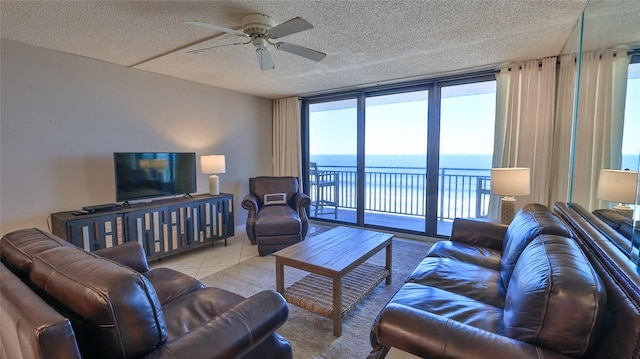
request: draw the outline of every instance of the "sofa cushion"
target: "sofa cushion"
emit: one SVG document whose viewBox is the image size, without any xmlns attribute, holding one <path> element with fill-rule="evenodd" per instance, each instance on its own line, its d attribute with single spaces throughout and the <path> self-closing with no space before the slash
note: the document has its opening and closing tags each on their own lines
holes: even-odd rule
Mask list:
<svg viewBox="0 0 640 359">
<path fill-rule="evenodd" d="M 549 234 L 567 237 L 572 237 L 572 233 L 560 219 L 555 216 L 547 207 L 540 204 L 527 204 L 518 212 L 509 226 L 506 233 L 504 243 L 501 261 L 501 275 L 504 286 L 508 287 L 510 278 L 517 261 L 523 251 L 532 240 L 542 234 Z"/>
<path fill-rule="evenodd" d="M 257 215 L 257 218 L 255 224 L 255 232 L 258 237 L 265 236 L 271 236 L 275 235 L 280 236 L 290 234 L 299 234 L 302 230 L 302 222 L 296 211 L 294 211 L 291 207 L 283 205 L 271 206 L 263 207 Z"/>
<path fill-rule="evenodd" d="M 504 313 L 504 331 L 507 336 L 568 355 L 579 357 L 585 354 L 598 336 L 606 306 L 606 296 L 605 289 L 600 279 L 577 244 L 573 239 L 551 235 L 541 235 L 532 241 L 524 250 L 514 269 L 507 292 Z"/>
<path fill-rule="evenodd" d="M 76 247 L 61 247 L 48 250 L 35 257 L 30 277 L 32 283 L 55 301 L 72 319 L 80 347 L 84 357 L 99 358 L 126 358 L 142 356 L 167 340 L 167 332 L 161 307 L 153 287 L 145 277 L 130 268 L 86 252 Z"/>
<path fill-rule="evenodd" d="M 504 308 L 505 291 L 501 280 L 499 271 L 468 263 L 449 258 L 427 257 L 422 261 L 408 278 L 407 282 L 417 283 L 435 287 L 451 292 L 456 293 L 487 304 L 500 308 Z"/>
<path fill-rule="evenodd" d="M 147 278 L 152 285 L 158 298 L 159 302 L 162 306 L 184 295 L 204 288 L 204 285 L 199 281 L 181 272 L 169 268 L 159 267 L 161 268 L 156 268 L 142 274 Z"/>
<path fill-rule="evenodd" d="M 390 302 L 403 305 L 434 314 L 481 329 L 496 333 L 501 333 L 502 329 L 502 309 L 492 306 L 465 296 L 434 287 L 415 283 L 406 283 L 401 288 L 394 296 Z"/>
<path fill-rule="evenodd" d="M 116 262 L 131 268 L 136 271 L 142 273 L 148 272 L 149 268 L 145 252 L 142 246 L 142 244 L 136 241 L 130 241 L 107 248 L 103 248 L 90 252 L 99 256 Z"/>
<path fill-rule="evenodd" d="M 44 232 L 35 228 L 23 229 L 11 232 L 2 237 L 0 241 L 0 256 L 5 264 L 22 278 L 27 278 L 31 270 L 33 259 L 36 255 L 53 248 L 68 246 L 73 247 L 73 245 L 52 234 Z"/>
<path fill-rule="evenodd" d="M 435 243 L 429 250 L 427 256 L 430 257 L 435 257 L 450 258 L 467 263 L 474 264 L 487 268 L 496 270 L 500 270 L 501 262 L 501 251 L 495 249 L 457 242 L 450 240 L 443 240 Z"/>
<path fill-rule="evenodd" d="M 181 336 L 225 312 L 229 310 L 241 302 L 245 300 L 245 298 L 237 294 L 217 288 L 210 288 L 210 287 L 188 294 L 162 307 L 164 316 L 165 314 L 168 334 L 168 341 Z"/>
</svg>

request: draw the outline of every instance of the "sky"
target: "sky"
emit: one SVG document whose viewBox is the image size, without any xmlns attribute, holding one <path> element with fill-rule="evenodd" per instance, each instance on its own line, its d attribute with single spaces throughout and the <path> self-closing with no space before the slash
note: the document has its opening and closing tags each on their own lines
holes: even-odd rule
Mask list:
<svg viewBox="0 0 640 359">
<path fill-rule="evenodd" d="M 442 91 L 440 142 L 440 153 L 444 155 L 453 154 L 491 154 L 493 150 L 495 102 L 495 80 L 490 82 L 444 87 Z M 367 98 L 365 147 L 366 153 L 371 155 L 384 154 L 426 154 L 428 97 L 427 91 L 420 91 L 407 94 L 397 94 Z M 311 111 L 311 129 L 310 153 L 318 155 L 356 154 L 356 99 L 339 101 L 337 105 L 317 104 Z M 625 113 L 625 122 L 622 155 L 640 154 L 640 71 L 640 63 L 630 64 Z"/>
<path fill-rule="evenodd" d="M 441 154 L 491 154 L 493 150 L 493 136 L 495 105 L 495 80 L 486 83 L 451 86 L 442 90 L 440 148 Z M 406 94 L 382 96 L 367 98 L 366 113 L 365 150 L 368 155 L 389 154 L 426 154 L 428 97 L 427 90 Z M 312 107 L 310 130 L 311 135 L 310 146 L 310 154 L 355 154 L 357 149 L 355 140 L 357 132 L 356 100 L 346 100 L 334 108 L 315 112 Z"/>
</svg>

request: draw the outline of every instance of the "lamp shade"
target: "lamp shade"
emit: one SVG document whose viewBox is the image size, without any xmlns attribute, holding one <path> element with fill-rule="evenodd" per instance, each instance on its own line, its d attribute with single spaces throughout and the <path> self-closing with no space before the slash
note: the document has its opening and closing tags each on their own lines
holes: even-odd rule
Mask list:
<svg viewBox="0 0 640 359">
<path fill-rule="evenodd" d="M 493 194 L 507 196 L 515 196 L 530 195 L 530 169 L 528 168 L 512 167 L 514 168 L 491 168 L 491 191 Z"/>
<path fill-rule="evenodd" d="M 627 204 L 634 203 L 640 199 L 637 189 L 638 187 L 638 172 L 634 171 L 613 170 L 609 169 L 602 169 L 600 172 L 597 190 L 597 197 L 602 200 Z"/>
<path fill-rule="evenodd" d="M 226 172 L 225 157 L 224 155 L 206 155 L 200 157 L 201 165 L 201 172 L 204 174 L 217 174 Z"/>
</svg>

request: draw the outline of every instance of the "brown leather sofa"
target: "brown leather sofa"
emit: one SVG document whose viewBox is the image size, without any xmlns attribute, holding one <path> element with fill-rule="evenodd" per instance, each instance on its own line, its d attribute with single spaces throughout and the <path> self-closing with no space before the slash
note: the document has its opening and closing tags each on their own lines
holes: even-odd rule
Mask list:
<svg viewBox="0 0 640 359">
<path fill-rule="evenodd" d="M 167 268 L 149 269 L 143 249 L 136 241 L 91 253 L 86 252 L 48 233 L 35 229 L 23 229 L 5 235 L 0 241 L 1 265 L 0 315 L 3 323 L 0 330 L 0 358 L 291 358 L 292 354 L 289 342 L 275 332 L 287 320 L 288 308 L 283 298 L 275 291 L 265 291 L 248 298 L 216 288 L 206 288 L 197 280 Z"/>
<path fill-rule="evenodd" d="M 369 358 L 383 358 L 391 347 L 425 358 L 633 358 L 638 358 L 638 326 L 630 329 L 625 335 L 636 339 L 627 341 L 618 348 L 611 342 L 602 342 L 603 332 L 608 331 L 612 314 L 611 302 L 610 287 L 601 279 L 602 271 L 595 270 L 580 241 L 572 238 L 574 229 L 569 227 L 546 207 L 538 204 L 529 204 L 520 211 L 509 226 L 465 219 L 455 219 L 450 240 L 437 242 L 432 246 L 424 259 L 381 312 L 373 324 L 370 338 L 373 350 Z M 616 298 L 626 315 L 638 314 L 638 306 Z M 638 296 L 636 272 L 635 296 Z"/>
<path fill-rule="evenodd" d="M 305 194 L 300 192 L 299 181 L 297 177 L 275 177 L 263 176 L 249 179 L 249 192 L 242 201 L 242 207 L 248 210 L 248 215 L 246 225 L 246 232 L 252 244 L 257 244 L 260 256 L 266 255 L 304 240 L 308 231 L 308 219 L 306 210 L 310 205 L 310 198 Z"/>
</svg>

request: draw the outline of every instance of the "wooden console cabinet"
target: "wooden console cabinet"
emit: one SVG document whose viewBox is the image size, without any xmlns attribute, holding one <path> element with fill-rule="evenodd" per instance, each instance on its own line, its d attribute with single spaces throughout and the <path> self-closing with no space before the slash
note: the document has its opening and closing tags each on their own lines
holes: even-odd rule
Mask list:
<svg viewBox="0 0 640 359">
<path fill-rule="evenodd" d="M 77 216 L 69 212 L 51 213 L 52 233 L 88 251 L 92 251 L 117 245 L 129 241 L 137 241 L 143 246 L 149 260 L 157 259 L 215 241 L 224 240 L 225 246 L 228 237 L 234 236 L 233 194 L 210 195 L 204 194 L 191 197 L 159 200 L 148 203 L 130 205 L 116 211 L 103 212 Z"/>
</svg>

